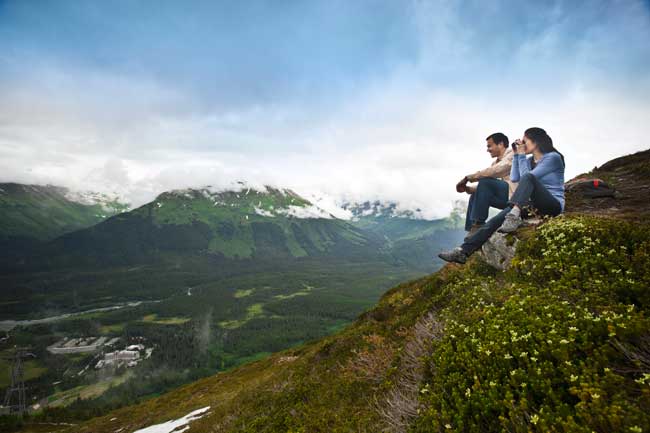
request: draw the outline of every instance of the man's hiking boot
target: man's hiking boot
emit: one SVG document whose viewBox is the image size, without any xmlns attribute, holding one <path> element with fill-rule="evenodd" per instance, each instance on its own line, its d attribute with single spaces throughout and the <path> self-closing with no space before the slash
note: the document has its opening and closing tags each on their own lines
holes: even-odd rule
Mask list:
<svg viewBox="0 0 650 433">
<path fill-rule="evenodd" d="M 464 253 L 460 247 L 458 247 L 452 250 L 443 252 L 438 255 L 438 257 L 448 262 L 450 262 L 462 264 L 466 263 L 468 256 Z"/>
<path fill-rule="evenodd" d="M 508 213 L 505 217 L 505 219 L 498 231 L 502 233 L 511 233 L 517 230 L 523 222 L 521 217 Z"/>
<path fill-rule="evenodd" d="M 480 224 L 474 223 L 471 227 L 467 235 L 465 236 L 464 241 L 465 242 L 479 230 L 484 226 L 484 224 Z"/>
</svg>

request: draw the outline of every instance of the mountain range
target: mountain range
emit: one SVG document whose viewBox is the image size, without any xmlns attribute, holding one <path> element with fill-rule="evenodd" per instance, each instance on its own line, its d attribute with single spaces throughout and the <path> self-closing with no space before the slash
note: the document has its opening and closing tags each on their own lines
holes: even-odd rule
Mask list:
<svg viewBox="0 0 650 433">
<path fill-rule="evenodd" d="M 14 227 L 25 227 L 21 232 L 6 230 L 5 247 L 0 250 L 0 329 L 9 332 L 0 343 L 0 354 L 8 357 L 13 345 L 30 346 L 38 358 L 30 363 L 30 388 L 34 395 L 47 396 L 39 403 L 44 407 L 66 403 L 73 412 L 90 403 L 94 411 L 142 398 L 334 332 L 376 302 L 383 291 L 394 284 L 426 274 L 441 265 L 433 259 L 435 250 L 448 247 L 462 237 L 457 214 L 435 221 L 421 220 L 407 214 L 357 214 L 362 205 L 342 207 L 324 206 L 322 198 L 307 199 L 288 189 L 240 183 L 223 188 L 208 186 L 167 191 L 142 206 L 130 210 L 119 198 L 86 193 L 86 201 L 63 188 L 16 185 L 6 188 L 0 218 L 11 216 Z M 113 391 L 120 395 L 98 393 L 92 401 L 75 403 L 75 396 L 87 395 L 103 383 L 127 380 L 118 372 L 95 371 L 95 354 L 63 356 L 50 353 L 47 348 L 63 339 L 100 337 L 136 342 L 145 341 L 154 349 L 152 359 L 137 368 L 138 381 L 128 380 Z M 27 226 L 38 223 L 47 235 L 34 235 Z M 80 214 L 90 217 L 85 220 L 65 217 Z M 45 201 L 43 190 L 57 198 Z"/>
</svg>

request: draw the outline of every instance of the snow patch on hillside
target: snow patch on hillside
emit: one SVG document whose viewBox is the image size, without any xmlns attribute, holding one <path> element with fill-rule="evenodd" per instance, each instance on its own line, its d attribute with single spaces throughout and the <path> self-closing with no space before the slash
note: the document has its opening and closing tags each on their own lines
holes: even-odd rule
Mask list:
<svg viewBox="0 0 650 433">
<path fill-rule="evenodd" d="M 262 183 L 249 182 L 245 181 L 232 181 L 227 183 L 219 185 L 208 185 L 201 187 L 210 193 L 210 194 L 215 195 L 226 192 L 236 192 L 234 193 L 244 192 L 246 196 L 252 191 L 257 191 L 261 193 L 267 193 L 268 187 Z"/>
<path fill-rule="evenodd" d="M 66 190 L 64 197 L 70 201 L 88 206 L 96 205 L 100 205 L 105 212 L 113 213 L 118 211 L 120 206 L 129 208 L 128 204 L 124 202 L 121 196 L 117 192 L 107 193 L 103 193 L 92 191 L 78 191 Z"/>
<path fill-rule="evenodd" d="M 282 214 L 287 216 L 292 217 L 303 219 L 319 219 L 317 218 L 331 219 L 335 218 L 333 215 L 317 206 L 313 204 L 309 206 L 297 206 L 293 205 L 286 208 L 276 210 L 276 214 Z"/>
<path fill-rule="evenodd" d="M 322 194 L 316 194 L 312 193 L 306 195 L 307 200 L 308 200 L 316 206 L 328 213 L 339 219 L 347 220 L 351 220 L 354 214 L 349 210 L 342 208 L 339 204 L 336 199 L 330 196 Z"/>
<path fill-rule="evenodd" d="M 272 212 L 260 208 L 256 206 L 255 208 L 254 206 L 255 213 L 261 216 L 270 217 L 274 217 L 273 213 L 270 213 Z"/>
<path fill-rule="evenodd" d="M 354 220 L 364 217 L 378 217 L 403 218 L 417 220 L 427 219 L 420 208 L 414 208 L 406 207 L 401 203 L 393 201 L 389 201 L 373 200 L 375 201 L 353 202 L 344 202 L 341 206 L 352 213 Z"/>
<path fill-rule="evenodd" d="M 205 415 L 210 408 L 209 406 L 193 411 L 181 418 L 150 426 L 136 431 L 133 433 L 181 433 L 189 429 L 189 423 L 198 419 Z"/>
</svg>

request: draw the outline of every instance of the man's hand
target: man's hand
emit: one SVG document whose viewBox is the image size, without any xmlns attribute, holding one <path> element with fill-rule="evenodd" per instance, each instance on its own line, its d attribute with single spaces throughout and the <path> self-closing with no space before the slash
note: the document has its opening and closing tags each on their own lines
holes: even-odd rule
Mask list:
<svg viewBox="0 0 650 433">
<path fill-rule="evenodd" d="M 467 192 L 466 191 L 467 187 L 466 186 L 468 179 L 469 178 L 465 177 L 462 180 L 457 183 L 456 187 L 456 191 L 459 193 Z"/>
</svg>

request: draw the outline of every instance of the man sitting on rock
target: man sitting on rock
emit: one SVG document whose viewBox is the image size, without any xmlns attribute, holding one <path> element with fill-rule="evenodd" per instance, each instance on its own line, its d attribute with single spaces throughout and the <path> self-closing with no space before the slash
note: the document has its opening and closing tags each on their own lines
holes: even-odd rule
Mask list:
<svg viewBox="0 0 650 433">
<path fill-rule="evenodd" d="M 490 207 L 504 209 L 507 205 L 508 199 L 514 192 L 517 185 L 510 181 L 510 174 L 513 158 L 513 152 L 509 147 L 508 137 L 502 133 L 498 132 L 486 137 L 487 151 L 494 160 L 490 166 L 464 177 L 456 186 L 457 192 L 470 194 L 465 225 L 465 230 L 469 232 L 469 237 L 486 223 Z M 467 182 L 478 182 L 477 186 L 469 186 Z"/>
<path fill-rule="evenodd" d="M 542 128 L 534 127 L 526 130 L 522 139 L 515 141 L 516 153 L 511 170 L 511 179 L 518 184 L 516 191 L 509 199 L 506 207 L 473 234 L 466 238 L 461 246 L 449 251 L 442 252 L 438 256 L 445 261 L 459 263 L 465 263 L 469 256 L 482 247 L 497 230 L 503 233 L 513 233 L 522 223 L 522 213 L 532 209 L 540 216 L 557 216 L 563 212 L 565 203 L 564 190 L 564 179 L 565 165 L 564 156 L 556 149 L 550 136 Z"/>
</svg>

